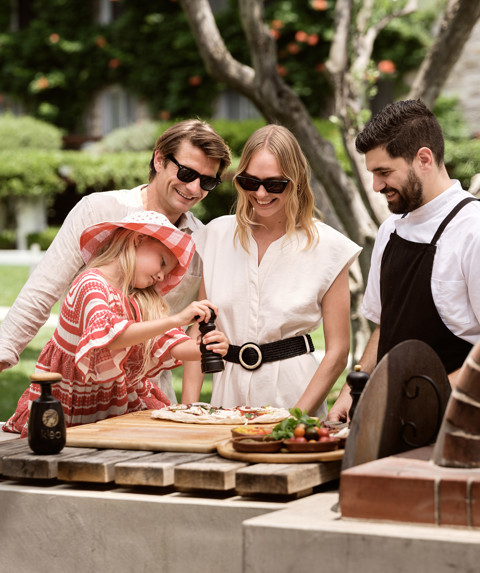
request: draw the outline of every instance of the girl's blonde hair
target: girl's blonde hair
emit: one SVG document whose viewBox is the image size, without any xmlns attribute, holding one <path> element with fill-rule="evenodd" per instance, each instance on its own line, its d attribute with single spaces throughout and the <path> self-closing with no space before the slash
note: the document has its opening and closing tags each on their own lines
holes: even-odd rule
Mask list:
<svg viewBox="0 0 480 573">
<path fill-rule="evenodd" d="M 280 168 L 282 177 L 290 181 L 283 193 L 287 194 L 285 208 L 287 220 L 286 237 L 295 233 L 298 227 L 304 230 L 307 236 L 306 248 L 310 247 L 318 237 L 314 215 L 314 197 L 310 185 L 310 167 L 294 135 L 285 127 L 278 125 L 267 125 L 254 132 L 245 144 L 235 176 L 234 181 L 238 194 L 237 198 L 236 211 L 237 228 L 234 236 L 238 237 L 243 248 L 248 252 L 248 239 L 251 227 L 257 224 L 253 220 L 253 208 L 248 199 L 249 192 L 242 189 L 236 180 L 236 176 L 243 173 L 247 168 L 254 154 L 264 149 L 270 152 L 276 159 Z"/>
<path fill-rule="evenodd" d="M 165 300 L 157 291 L 154 285 L 143 289 L 138 289 L 134 287 L 136 257 L 135 242 L 139 234 L 128 229 L 118 228 L 112 234 L 110 238 L 91 259 L 86 268 L 94 268 L 109 264 L 114 261 L 118 262 L 121 270 L 119 278 L 121 282 L 120 290 L 124 296 L 125 311 L 131 297 L 138 303 L 141 315 L 135 319 L 145 321 L 155 319 L 166 315 L 168 311 L 168 306 Z M 141 367 L 138 373 L 139 378 L 147 373 L 152 348 L 154 344 L 154 338 L 142 343 L 143 357 Z"/>
</svg>

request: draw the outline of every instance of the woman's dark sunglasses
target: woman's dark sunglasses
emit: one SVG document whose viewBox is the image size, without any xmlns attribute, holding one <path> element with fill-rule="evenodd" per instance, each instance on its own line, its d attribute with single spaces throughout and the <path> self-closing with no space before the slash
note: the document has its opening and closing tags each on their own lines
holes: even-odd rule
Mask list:
<svg viewBox="0 0 480 573">
<path fill-rule="evenodd" d="M 279 194 L 283 192 L 290 181 L 289 179 L 276 180 L 272 179 L 268 180 L 261 180 L 257 178 L 253 177 L 248 177 L 244 175 L 237 175 L 236 179 L 239 185 L 246 191 L 257 191 L 261 184 L 268 193 L 274 193 Z"/>
<path fill-rule="evenodd" d="M 189 183 L 199 178 L 200 180 L 200 187 L 205 191 L 212 191 L 221 183 L 221 179 L 217 176 L 218 177 L 213 177 L 199 174 L 196 170 L 193 169 L 180 164 L 178 162 L 172 154 L 168 154 L 167 158 L 175 164 L 178 168 L 177 174 L 177 178 L 181 181 L 185 183 Z"/>
</svg>

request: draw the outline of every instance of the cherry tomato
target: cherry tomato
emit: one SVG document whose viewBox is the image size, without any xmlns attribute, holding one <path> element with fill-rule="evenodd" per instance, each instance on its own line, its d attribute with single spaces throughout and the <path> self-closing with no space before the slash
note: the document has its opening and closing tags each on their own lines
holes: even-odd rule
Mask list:
<svg viewBox="0 0 480 573">
<path fill-rule="evenodd" d="M 319 435 L 319 434 L 318 430 L 316 426 L 311 426 L 306 429 L 305 434 L 306 439 L 309 441 L 313 440 L 314 441 L 318 441 Z"/>
<path fill-rule="evenodd" d="M 321 427 L 323 428 L 319 428 L 318 431 L 319 437 L 329 437 L 330 433 L 328 429 L 329 428 Z"/>
<path fill-rule="evenodd" d="M 295 436 L 294 441 L 299 443 L 303 443 L 307 442 L 306 438 L 303 436 L 298 436 L 300 437 L 296 437 Z"/>
<path fill-rule="evenodd" d="M 296 426 L 293 433 L 295 437 L 302 437 L 305 435 L 306 427 L 305 429 L 305 424 L 301 423 Z"/>
</svg>

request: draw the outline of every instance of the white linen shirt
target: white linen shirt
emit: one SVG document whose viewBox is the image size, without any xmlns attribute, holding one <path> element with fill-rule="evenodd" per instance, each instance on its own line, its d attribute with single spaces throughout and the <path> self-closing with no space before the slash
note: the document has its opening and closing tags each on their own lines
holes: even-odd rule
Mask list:
<svg viewBox="0 0 480 573">
<path fill-rule="evenodd" d="M 212 221 L 193 236 L 203 260 L 204 278 L 207 298 L 219 307 L 219 315 L 216 322 L 218 329 L 223 331 L 231 344 L 240 346 L 247 342 L 262 344 L 312 332 L 320 325 L 322 318 L 322 298 L 343 268 L 355 260 L 361 249 L 347 237 L 321 222 L 316 223 L 320 239 L 310 248 L 302 249 L 306 239 L 305 233 L 299 230 L 298 237 L 282 237 L 270 244 L 259 265 L 257 244 L 251 235 L 248 254 L 242 247 L 237 239 L 234 245 L 235 216 L 225 216 Z M 265 363 L 255 371 L 245 370 L 241 365 L 225 361 L 225 371 L 213 375 L 212 405 L 230 407 L 240 405 L 286 407 L 293 407 L 303 393 L 318 367 L 318 360 L 312 352 L 297 357 Z M 316 414 L 322 416 L 327 413 L 324 403 Z"/>
<path fill-rule="evenodd" d="M 434 258 L 432 274 L 432 292 L 434 303 L 443 322 L 455 335 L 473 344 L 480 340 L 480 200 L 466 205 L 460 211 L 446 227 L 437 243 L 437 250 Z M 459 181 L 452 181 L 452 186 L 431 201 L 409 213 L 403 219 L 401 215 L 392 215 L 380 227 L 373 251 L 367 285 L 362 306 L 362 313 L 368 319 L 379 325 L 381 312 L 380 291 L 380 278 L 381 262 L 384 250 L 392 232 L 396 230 L 398 235 L 407 240 L 422 243 L 430 243 L 443 220 L 460 201 L 473 195 L 462 189 Z"/>
<path fill-rule="evenodd" d="M 46 321 L 54 304 L 64 296 L 78 272 L 84 265 L 80 250 L 80 236 L 87 227 L 105 221 L 119 221 L 128 215 L 140 210 L 144 210 L 141 191 L 145 185 L 141 185 L 136 188 L 93 193 L 82 198 L 69 213 L 53 242 L 23 287 L 0 327 L 0 362 L 6 362 L 13 366 L 18 362 L 19 355 Z M 184 308 L 197 297 L 201 279 L 201 258 L 195 253 L 186 275 L 180 283 L 165 296 L 170 308 L 170 312 L 174 313 Z M 178 229 L 190 234 L 195 230 L 204 227 L 202 223 L 188 212 L 183 214 L 177 224 Z M 171 382 L 171 374 L 167 373 L 162 376 L 166 383 L 160 385 L 161 389 L 172 401 L 176 401 Z"/>
</svg>

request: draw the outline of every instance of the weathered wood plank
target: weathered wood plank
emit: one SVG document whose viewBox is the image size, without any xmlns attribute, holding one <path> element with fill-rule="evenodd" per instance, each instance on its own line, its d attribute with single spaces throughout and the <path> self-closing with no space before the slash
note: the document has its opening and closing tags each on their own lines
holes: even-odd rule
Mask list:
<svg viewBox="0 0 480 573">
<path fill-rule="evenodd" d="M 248 465 L 246 463 L 227 460 L 216 455 L 204 460 L 185 464 L 175 467 L 174 472 L 174 485 L 177 489 L 182 490 L 201 489 L 219 491 L 227 491 L 235 488 L 236 482 L 235 475 L 238 470 Z"/>
<path fill-rule="evenodd" d="M 113 449 L 115 450 L 97 450 L 90 454 L 78 457 L 74 459 L 62 461 L 58 462 L 58 479 L 66 481 L 82 481 L 100 483 L 107 483 L 115 481 L 115 464 L 150 455 L 154 452 L 142 451 Z"/>
<path fill-rule="evenodd" d="M 27 453 L 31 451 L 28 445 L 28 441 L 25 437 L 24 439 L 18 439 L 10 441 L 7 441 L 0 443 L 0 474 L 4 473 L 3 472 L 3 458 L 9 455 L 12 455 L 18 453 Z"/>
<path fill-rule="evenodd" d="M 115 464 L 115 482 L 120 485 L 129 485 L 158 486 L 162 487 L 174 485 L 174 471 L 175 467 L 181 464 L 203 460 L 215 454 L 190 453 L 165 452 L 146 456 L 141 458 Z"/>
<path fill-rule="evenodd" d="M 236 490 L 239 495 L 266 494 L 270 495 L 287 495 L 296 494 L 332 480 L 338 478 L 340 474 L 341 461 L 309 463 L 295 464 L 255 464 L 238 470 L 236 474 Z"/>
<path fill-rule="evenodd" d="M 59 454 L 47 455 L 40 455 L 32 452 L 27 446 L 27 451 L 5 456 L 2 460 L 2 474 L 10 478 L 21 479 L 53 479 L 57 477 L 58 465 L 61 461 L 66 461 L 89 452 L 96 452 L 92 449 L 64 448 Z"/>
</svg>

